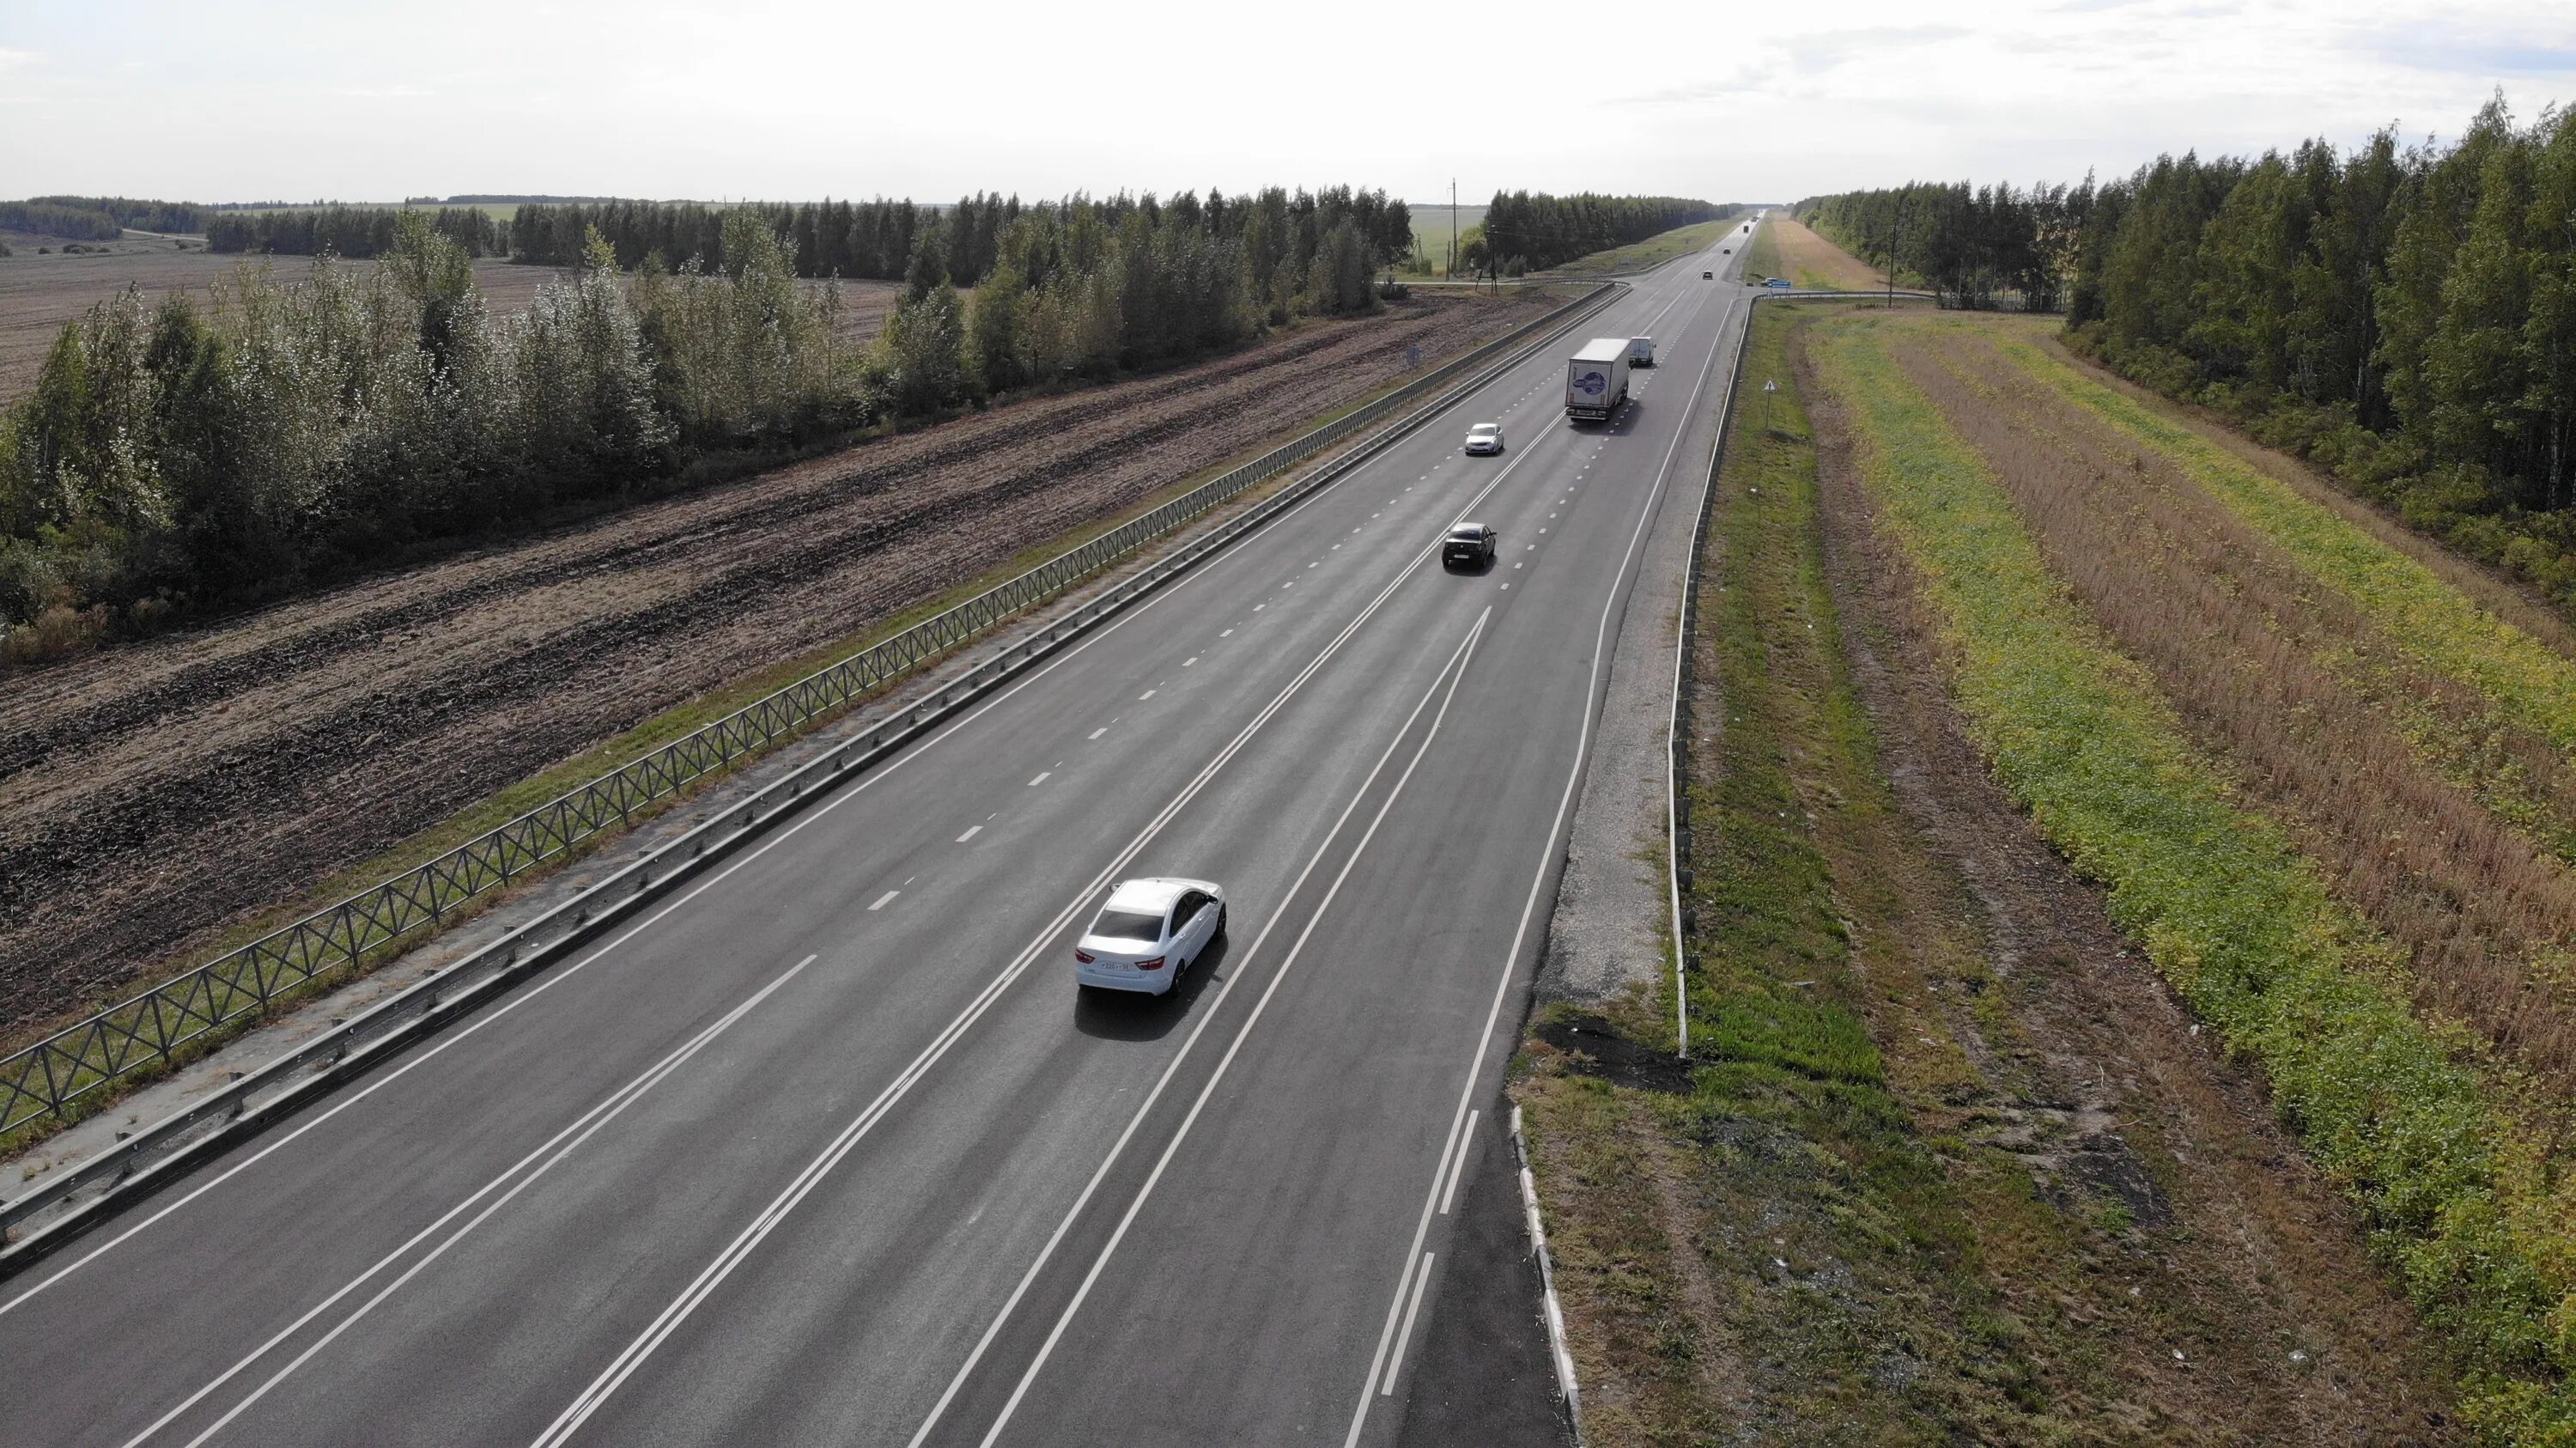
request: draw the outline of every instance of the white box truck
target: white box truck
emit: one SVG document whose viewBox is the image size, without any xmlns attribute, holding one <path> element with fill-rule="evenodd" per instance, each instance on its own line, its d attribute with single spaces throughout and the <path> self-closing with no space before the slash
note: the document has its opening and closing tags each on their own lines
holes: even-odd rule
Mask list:
<svg viewBox="0 0 2576 1448">
<path fill-rule="evenodd" d="M 1571 421 L 1604 421 L 1610 418 L 1628 396 L 1630 338 L 1597 338 L 1590 341 L 1569 360 L 1566 385 L 1566 415 Z"/>
</svg>

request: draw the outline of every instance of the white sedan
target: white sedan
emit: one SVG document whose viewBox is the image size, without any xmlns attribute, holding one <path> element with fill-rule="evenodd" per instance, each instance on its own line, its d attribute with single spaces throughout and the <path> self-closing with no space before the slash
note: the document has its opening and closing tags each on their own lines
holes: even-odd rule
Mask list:
<svg viewBox="0 0 2576 1448">
<path fill-rule="evenodd" d="M 1225 908 L 1221 888 L 1213 883 L 1189 879 L 1145 878 L 1121 882 L 1077 943 L 1075 953 L 1077 987 L 1157 994 L 1168 993 L 1182 972 L 1225 935 Z"/>
<path fill-rule="evenodd" d="M 1466 455 L 1499 454 L 1504 451 L 1504 439 L 1499 423 L 1480 423 L 1472 426 L 1464 445 Z"/>
</svg>

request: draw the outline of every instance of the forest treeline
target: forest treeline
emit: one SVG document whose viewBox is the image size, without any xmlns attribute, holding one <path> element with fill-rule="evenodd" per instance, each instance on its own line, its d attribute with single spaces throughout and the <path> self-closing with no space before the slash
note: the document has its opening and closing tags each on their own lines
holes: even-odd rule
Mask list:
<svg viewBox="0 0 2576 1448">
<path fill-rule="evenodd" d="M 115 197 L 57 196 L 0 202 L 0 229 L 85 241 L 116 240 L 125 228 L 171 233 L 197 233 L 203 229 L 206 212 L 194 204 Z"/>
<path fill-rule="evenodd" d="M 391 251 L 404 215 L 425 215 L 431 228 L 459 245 L 469 257 L 493 257 L 507 253 L 507 226 L 476 206 L 442 207 L 433 212 L 415 208 L 332 204 L 268 211 L 218 211 L 206 213 L 204 229 L 210 251 L 370 259 Z"/>
<path fill-rule="evenodd" d="M 978 192 L 944 208 L 902 200 L 747 203 L 721 207 L 704 203 L 632 201 L 520 206 L 509 228 L 509 250 L 514 260 L 561 265 L 576 258 L 592 230 L 609 240 L 622 266 L 634 268 L 652 259 L 674 269 L 695 257 L 708 267 L 722 267 L 725 217 L 748 209 L 790 240 L 799 276 L 894 280 L 905 276 L 917 251 L 929 249 L 958 286 L 976 286 L 1001 261 L 1001 234 L 1027 209 L 1018 197 Z M 1186 192 L 1167 201 L 1122 195 L 1095 202 L 1079 196 L 1055 206 L 1101 208 L 1113 221 L 1134 209 L 1159 227 L 1167 210 L 1180 223 L 1216 240 L 1242 243 L 1254 257 L 1310 255 L 1320 239 L 1348 220 L 1373 256 L 1392 261 L 1412 251 L 1412 224 L 1408 205 L 1379 191 L 1339 186 L 1313 192 L 1272 188 L 1240 197 Z"/>
<path fill-rule="evenodd" d="M 842 337 L 838 286 L 800 282 L 795 237 L 758 208 L 729 209 L 710 265 L 694 256 L 673 269 L 653 255 L 628 274 L 606 236 L 591 234 L 574 268 L 521 315 L 493 316 L 475 286 L 470 250 L 421 211 L 401 212 L 371 269 L 317 262 L 297 281 L 249 262 L 202 307 L 177 294 L 150 306 L 132 288 L 62 330 L 29 392 L 0 414 L 0 614 L 10 658 L 43 657 L 183 607 L 263 598 L 571 504 L 655 491 L 892 419 L 936 414 L 1002 392 L 1166 363 L 1248 339 L 1291 316 L 1369 310 L 1384 243 L 1362 231 L 1363 210 L 1269 193 L 1242 201 L 1082 200 L 1024 206 L 998 225 L 971 301 L 952 284 L 945 227 L 916 229 L 902 301 L 873 343 Z"/>
<path fill-rule="evenodd" d="M 1524 191 L 1496 192 L 1475 235 L 1464 242 L 1461 260 L 1466 269 L 1512 276 L 1557 265 L 1588 254 L 1631 244 L 1675 228 L 1730 216 L 1739 208 L 1686 198 L 1607 195 L 1588 193 L 1560 196 Z"/>
<path fill-rule="evenodd" d="M 2029 310 L 2056 311 L 2062 302 L 2079 232 L 2102 192 L 2089 177 L 2081 186 L 2036 185 L 2024 190 L 2010 184 L 1910 183 L 1901 187 L 1816 197 L 1797 203 L 1792 213 L 1860 259 L 1876 262 L 1935 291 L 1944 306 L 1990 309 L 2008 292 Z"/>
<path fill-rule="evenodd" d="M 2518 125 L 2499 96 L 2452 143 L 2403 145 L 2391 129 L 2346 152 L 2321 139 L 2257 158 L 2166 156 L 2118 181 L 2065 188 L 1926 187 L 1812 198 L 1796 210 L 1838 244 L 1934 283 L 1952 302 L 2015 286 L 2035 301 L 2065 299 L 2069 343 L 2140 383 L 2228 414 L 2266 443 L 2296 451 L 2421 528 L 2576 605 L 2576 112 L 2553 109 Z"/>
</svg>

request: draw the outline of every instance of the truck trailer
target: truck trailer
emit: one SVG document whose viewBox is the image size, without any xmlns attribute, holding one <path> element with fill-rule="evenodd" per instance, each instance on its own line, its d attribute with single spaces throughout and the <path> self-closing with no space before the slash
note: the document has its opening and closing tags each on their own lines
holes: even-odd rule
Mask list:
<svg viewBox="0 0 2576 1448">
<path fill-rule="evenodd" d="M 1565 400 L 1566 414 L 1570 421 L 1607 421 L 1628 397 L 1630 338 L 1596 338 L 1588 342 L 1568 363 Z"/>
</svg>

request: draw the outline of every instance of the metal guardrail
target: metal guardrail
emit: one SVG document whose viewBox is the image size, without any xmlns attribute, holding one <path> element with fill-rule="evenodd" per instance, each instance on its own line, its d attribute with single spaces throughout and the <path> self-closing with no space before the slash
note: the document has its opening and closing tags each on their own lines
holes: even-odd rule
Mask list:
<svg viewBox="0 0 2576 1448">
<path fill-rule="evenodd" d="M 210 1033 L 260 1014 L 321 976 L 353 966 L 474 898 L 503 886 L 603 832 L 631 821 L 637 810 L 782 742 L 814 722 L 1083 580 L 1244 492 L 1550 330 L 1617 289 L 1607 283 L 1351 412 L 985 592 L 628 763 L 427 862 L 106 1009 L 0 1061 L 0 1134 L 47 1116 L 69 1119 L 79 1103 L 123 1077 L 161 1066 Z M 890 721 L 861 740 L 871 748 L 902 721 Z"/>
<path fill-rule="evenodd" d="M 1706 484 L 1692 531 L 1680 605 L 1672 703 L 1668 721 L 1667 856 L 1670 921 L 1674 939 L 1674 961 L 1681 1056 L 1688 1057 L 1687 988 L 1685 977 L 1697 959 L 1693 944 L 1699 930 L 1695 911 L 1686 903 L 1685 894 L 1694 881 L 1690 861 L 1693 843 L 1688 793 L 1695 676 L 1694 653 L 1708 542 L 1727 445 L 1733 435 L 1732 408 L 1741 385 L 1757 303 L 1784 298 L 1784 293 L 1756 293 L 1750 299 L 1738 337 L 1727 394 L 1711 456 Z"/>
</svg>

